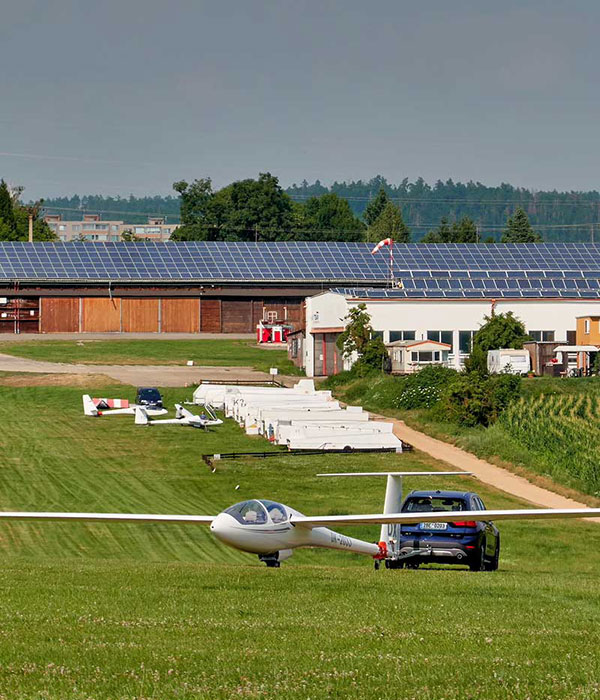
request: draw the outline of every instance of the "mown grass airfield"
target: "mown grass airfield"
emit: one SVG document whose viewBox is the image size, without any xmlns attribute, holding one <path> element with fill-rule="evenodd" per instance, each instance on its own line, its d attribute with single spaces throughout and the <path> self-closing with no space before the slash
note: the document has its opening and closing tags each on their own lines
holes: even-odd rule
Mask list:
<svg viewBox="0 0 600 700">
<path fill-rule="evenodd" d="M 0 525 L 0 696 L 7 698 L 222 698 L 239 697 L 484 698 L 596 697 L 600 689 L 599 525 L 579 521 L 501 522 L 503 548 L 500 571 L 478 573 L 432 565 L 417 570 L 375 571 L 368 557 L 324 550 L 300 550 L 279 569 L 264 568 L 256 558 L 221 545 L 204 526 L 5 522 Z M 211 514 L 249 497 L 275 498 L 312 514 L 378 512 L 384 491 L 379 480 L 317 479 L 317 472 L 445 469 L 420 453 L 303 457 L 221 461 L 214 472 L 200 459 L 202 453 L 265 448 L 264 439 L 246 436 L 231 420 L 213 431 L 140 429 L 129 418 L 85 419 L 81 412 L 81 379 L 61 378 L 62 386 L 10 386 L 13 377 L 0 378 L 1 509 Z M 464 477 L 406 479 L 405 488 L 475 489 L 490 508 L 517 508 L 529 505 Z M 86 388 L 106 396 L 132 393 L 132 389 L 96 379 Z M 379 527 L 353 527 L 351 534 L 375 542 Z M 165 389 L 167 405 L 186 398 L 190 389 Z M 33 375 L 29 384 L 45 383 Z"/>
</svg>

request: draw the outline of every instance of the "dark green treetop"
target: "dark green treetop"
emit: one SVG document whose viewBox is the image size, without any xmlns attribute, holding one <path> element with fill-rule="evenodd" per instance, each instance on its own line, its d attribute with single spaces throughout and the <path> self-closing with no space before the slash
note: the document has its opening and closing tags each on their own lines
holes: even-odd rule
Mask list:
<svg viewBox="0 0 600 700">
<path fill-rule="evenodd" d="M 542 237 L 532 228 L 526 213 L 520 206 L 507 221 L 507 226 L 502 235 L 501 242 L 506 243 L 534 243 L 542 241 Z"/>
<path fill-rule="evenodd" d="M 332 240 L 337 241 L 360 241 L 364 239 L 364 225 L 353 213 L 347 200 L 342 198 L 335 194 L 326 194 L 319 197 L 312 197 L 305 203 L 303 213 L 303 233 L 296 236 L 307 240 L 324 241 Z"/>
<path fill-rule="evenodd" d="M 368 226 L 372 226 L 381 214 L 390 200 L 383 186 L 381 186 L 375 198 L 369 202 L 365 209 L 363 216 L 364 220 Z"/>
<path fill-rule="evenodd" d="M 369 226 L 367 233 L 367 240 L 373 242 L 377 242 L 388 237 L 399 243 L 406 243 L 410 242 L 411 236 L 410 230 L 404 222 L 400 208 L 396 206 L 393 202 L 388 201 L 382 212 L 372 225 Z"/>
</svg>

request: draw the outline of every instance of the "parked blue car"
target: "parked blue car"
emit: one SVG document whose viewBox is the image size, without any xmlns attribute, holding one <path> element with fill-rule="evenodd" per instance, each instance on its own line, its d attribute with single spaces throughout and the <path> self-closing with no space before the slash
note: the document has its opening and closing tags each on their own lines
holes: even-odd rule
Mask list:
<svg viewBox="0 0 600 700">
<path fill-rule="evenodd" d="M 500 533 L 492 522 L 484 518 L 485 505 L 479 496 L 473 492 L 438 491 L 413 491 L 406 498 L 402 506 L 402 512 L 417 512 L 456 511 L 456 521 L 449 523 L 423 521 L 418 524 L 401 526 L 399 537 L 399 552 L 402 558 L 388 563 L 395 568 L 417 568 L 421 563 L 432 562 L 468 565 L 472 571 L 493 571 L 498 569 L 500 549 Z M 461 519 L 461 511 L 482 511 L 482 519 L 478 521 Z"/>
</svg>

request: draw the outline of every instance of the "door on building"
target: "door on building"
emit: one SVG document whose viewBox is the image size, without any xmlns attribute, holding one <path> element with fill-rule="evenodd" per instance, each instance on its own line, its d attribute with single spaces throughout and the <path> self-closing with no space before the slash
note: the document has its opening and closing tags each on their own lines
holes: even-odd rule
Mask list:
<svg viewBox="0 0 600 700">
<path fill-rule="evenodd" d="M 338 333 L 314 333 L 314 376 L 329 376 L 339 373 L 342 369 L 342 363 L 339 351 L 336 344 Z"/>
</svg>

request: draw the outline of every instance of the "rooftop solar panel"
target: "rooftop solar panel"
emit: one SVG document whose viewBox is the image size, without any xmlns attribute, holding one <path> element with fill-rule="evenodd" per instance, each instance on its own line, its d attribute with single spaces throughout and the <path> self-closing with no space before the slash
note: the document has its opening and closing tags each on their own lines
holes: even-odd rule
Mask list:
<svg viewBox="0 0 600 700">
<path fill-rule="evenodd" d="M 372 256 L 372 243 L 307 242 L 247 243 L 243 242 L 200 242 L 162 243 L 145 242 L 127 243 L 48 243 L 0 242 L 0 281 L 134 281 L 143 282 L 178 281 L 205 283 L 249 282 L 336 283 L 350 286 L 383 285 L 389 278 L 389 257 L 385 249 Z M 515 286 L 511 280 L 530 279 L 579 279 L 600 278 L 600 244 L 550 244 L 395 244 L 394 249 L 394 276 L 408 288 L 407 280 L 449 280 L 460 279 L 483 280 L 483 291 L 495 287 L 491 279 L 509 279 L 508 293 Z M 440 288 L 437 284 L 430 288 L 424 283 L 413 287 L 425 290 Z M 542 292 L 549 287 L 542 283 Z"/>
</svg>

